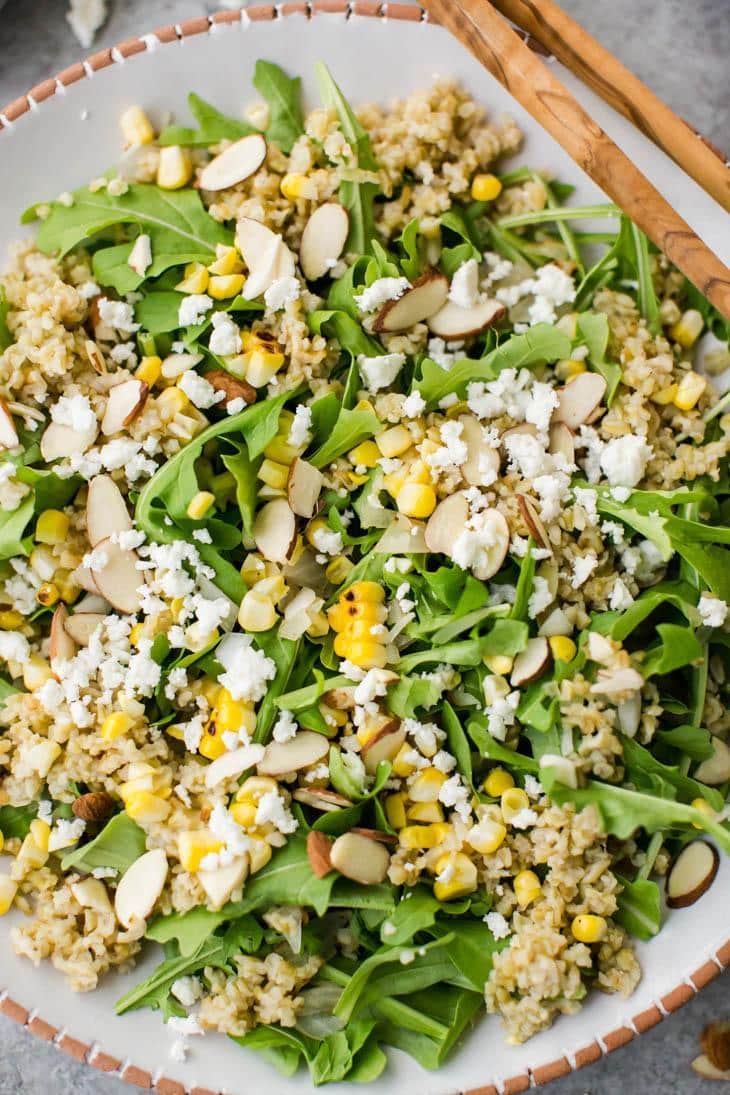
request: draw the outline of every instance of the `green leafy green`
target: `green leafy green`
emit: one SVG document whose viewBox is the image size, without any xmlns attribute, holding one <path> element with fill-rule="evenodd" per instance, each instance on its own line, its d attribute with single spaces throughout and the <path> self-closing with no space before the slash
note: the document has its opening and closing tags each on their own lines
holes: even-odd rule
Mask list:
<svg viewBox="0 0 730 1095">
<path fill-rule="evenodd" d="M 328 439 L 309 457 L 309 461 L 317 468 L 323 468 L 333 462 L 336 458 L 382 430 L 382 424 L 374 412 L 365 408 L 350 409 L 342 407 Z"/>
<path fill-rule="evenodd" d="M 29 831 L 31 822 L 37 817 L 38 809 L 38 804 L 34 802 L 23 806 L 0 806 L 0 831 L 6 839 L 16 838 L 23 839 Z"/>
<path fill-rule="evenodd" d="M 197 129 L 172 124 L 164 128 L 157 139 L 161 146 L 176 145 L 195 147 L 207 147 L 218 143 L 223 140 L 234 141 L 257 131 L 253 126 L 243 121 L 229 117 L 218 110 L 195 93 L 191 91 L 188 96 L 189 110 L 199 125 Z"/>
<path fill-rule="evenodd" d="M 9 328 L 7 319 L 10 307 L 4 285 L 0 282 L 0 353 L 13 344 L 14 338 Z"/>
<path fill-rule="evenodd" d="M 78 847 L 62 858 L 62 870 L 67 871 L 73 869 L 90 872 L 99 867 L 112 868 L 123 874 L 146 850 L 146 834 L 125 812 L 114 816 L 93 840 Z"/>
<path fill-rule="evenodd" d="M 304 131 L 301 103 L 301 81 L 299 77 L 289 78 L 280 67 L 272 62 L 257 60 L 252 84 L 269 106 L 270 117 L 266 132 L 267 138 L 276 144 L 286 153 L 290 152 L 295 142 Z"/>
<path fill-rule="evenodd" d="M 661 926 L 661 900 L 659 888 L 655 882 L 645 879 L 638 879 L 632 882 L 618 875 L 622 890 L 618 897 L 618 909 L 613 918 L 624 927 L 629 933 L 646 942 L 657 934 Z"/>
<path fill-rule="evenodd" d="M 577 322 L 578 332 L 588 349 L 588 360 L 592 368 L 603 376 L 607 383 L 606 400 L 606 405 L 610 407 L 622 377 L 622 372 L 619 364 L 606 362 L 606 355 L 609 337 L 609 328 L 607 316 L 602 313 L 586 312 L 579 314 Z"/>
</svg>

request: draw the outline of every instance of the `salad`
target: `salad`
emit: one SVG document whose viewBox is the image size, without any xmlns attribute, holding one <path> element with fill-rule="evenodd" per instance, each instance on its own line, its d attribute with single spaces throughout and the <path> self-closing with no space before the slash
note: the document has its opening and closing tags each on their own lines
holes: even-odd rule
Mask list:
<svg viewBox="0 0 730 1095">
<path fill-rule="evenodd" d="M 352 108 L 323 64 L 316 70 L 322 106 L 304 115 L 299 80 L 260 60 L 253 81 L 260 98 L 236 119 L 191 93 L 192 125 L 156 126 L 140 104 L 121 116 L 124 151 L 116 168 L 25 213 L 35 234 L 13 248 L 0 297 L 0 914 L 12 915 L 11 945 L 36 964 L 48 959 L 81 992 L 157 947 L 160 965 L 118 1001 L 117 1010 L 159 1009 L 177 1058 L 194 1049 L 193 1036 L 218 1030 L 289 1075 L 306 1063 L 314 1082 L 374 1080 L 386 1066 L 389 1045 L 436 1069 L 484 1011 L 501 1017 L 509 1041 L 520 1042 L 580 1007 L 589 990 L 630 994 L 641 976 L 633 940 L 648 940 L 710 887 L 730 843 L 727 806 L 730 559 L 730 418 L 710 379 L 730 367 L 724 322 L 614 205 L 570 206 L 572 185 L 529 167 L 499 168 L 521 140 L 512 121 L 492 122 L 463 90 L 444 81 L 389 107 Z"/>
</svg>

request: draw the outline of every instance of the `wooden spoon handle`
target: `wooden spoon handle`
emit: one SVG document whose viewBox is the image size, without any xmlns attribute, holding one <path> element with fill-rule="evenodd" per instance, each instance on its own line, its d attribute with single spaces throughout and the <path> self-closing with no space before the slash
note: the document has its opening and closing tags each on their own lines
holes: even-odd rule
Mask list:
<svg viewBox="0 0 730 1095">
<path fill-rule="evenodd" d="M 572 95 L 486 0 L 422 0 L 424 7 L 456 36 L 609 197 L 624 210 L 627 214 L 685 275 L 725 318 L 730 319 L 730 272 L 621 150 L 586 112 Z"/>
<path fill-rule="evenodd" d="M 719 153 L 710 146 L 613 55 L 551 0 L 492 0 L 493 5 L 504 15 L 532 36 L 605 101 L 630 121 L 669 156 L 726 210 L 730 212 L 730 168 Z"/>
</svg>

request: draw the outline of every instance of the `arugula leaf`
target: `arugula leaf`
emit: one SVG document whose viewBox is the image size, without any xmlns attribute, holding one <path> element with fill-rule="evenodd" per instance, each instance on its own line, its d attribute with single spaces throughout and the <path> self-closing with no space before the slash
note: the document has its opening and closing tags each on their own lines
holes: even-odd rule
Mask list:
<svg viewBox="0 0 730 1095">
<path fill-rule="evenodd" d="M 11 695 L 19 693 L 21 690 L 5 678 L 0 677 L 0 708 L 4 707 L 6 701 Z"/>
<path fill-rule="evenodd" d="M 236 482 L 236 500 L 241 516 L 244 535 L 250 541 L 252 537 L 256 503 L 258 495 L 258 487 L 257 472 L 261 462 L 260 458 L 252 460 L 245 445 L 239 445 L 229 438 L 228 443 L 234 445 L 236 450 L 234 454 L 222 453 L 221 458 L 222 462 L 228 471 L 233 475 Z"/>
<path fill-rule="evenodd" d="M 0 525 L 0 560 L 9 559 L 19 555 L 29 555 L 32 548 L 32 538 L 25 536 L 25 532 L 34 514 L 34 498 L 31 494 L 26 496 L 15 510 L 8 513 L 4 513 Z"/>
<path fill-rule="evenodd" d="M 364 992 L 371 977 L 381 966 L 388 965 L 401 966 L 400 957 L 400 948 L 396 947 L 384 946 L 360 963 L 348 982 L 334 1009 L 334 1014 L 347 1021 L 351 1018 L 360 998 Z M 453 933 L 449 933 L 441 938 L 420 947 L 418 958 L 426 957 L 432 951 L 446 946 L 453 938 Z M 403 978 L 412 970 L 401 969 Z M 410 966 L 416 966 L 417 960 Z M 402 981 L 399 987 L 403 987 Z"/>
<path fill-rule="evenodd" d="M 412 941 L 417 933 L 432 927 L 441 908 L 441 904 L 425 886 L 419 885 L 408 890 L 382 924 L 380 930 L 380 937 L 383 944 L 391 947 L 404 945 Z"/>
<path fill-rule="evenodd" d="M 697 598 L 697 591 L 685 581 L 666 581 L 642 591 L 631 606 L 622 613 L 604 613 L 593 618 L 592 627 L 621 642 L 630 636 L 636 628 L 662 605 L 670 604 L 678 609 L 692 625 L 698 626 L 700 621 L 699 614 L 696 608 Z"/>
<path fill-rule="evenodd" d="M 469 743 L 458 716 L 449 702 L 444 700 L 442 706 L 442 722 L 447 735 L 447 741 L 449 752 L 456 758 L 458 772 L 469 784 L 473 784 L 473 775 L 471 753 Z"/>
<path fill-rule="evenodd" d="M 30 803 L 23 806 L 0 806 L 0 831 L 6 839 L 17 838 L 22 839 L 28 834 L 31 822 L 37 817 L 38 809 L 38 803 Z"/>
<path fill-rule="evenodd" d="M 443 691 L 440 681 L 436 679 L 430 679 L 428 675 L 421 677 L 416 677 L 404 675 L 393 685 L 388 688 L 387 706 L 390 711 L 401 718 L 413 718 L 419 708 L 429 710 L 436 706 L 441 698 Z"/>
<path fill-rule="evenodd" d="M 723 810 L 724 798 L 719 791 L 683 774 L 680 769 L 662 763 L 646 748 L 633 739 L 622 736 L 623 757 L 629 779 L 639 788 L 642 774 L 657 775 L 674 789 L 678 797 L 690 803 L 697 798 L 704 798 L 715 811 Z"/>
<path fill-rule="evenodd" d="M 406 226 L 397 241 L 403 253 L 400 259 L 400 266 L 405 276 L 413 283 L 422 273 L 426 264 L 424 253 L 424 240 L 420 233 L 420 223 L 418 218 L 414 218 Z"/>
<path fill-rule="evenodd" d="M 438 1023 L 442 1030 L 433 1035 L 414 1030 L 404 1024 L 402 1015 L 396 1013 L 389 1024 L 387 1037 L 389 1044 L 409 1054 L 425 1068 L 431 1070 L 439 1068 L 483 1005 L 483 995 L 445 984 L 433 989 L 414 994 L 406 998 L 410 1007 L 425 1018 Z M 402 1005 L 407 1001 L 391 1001 Z"/>
<path fill-rule="evenodd" d="M 285 153 L 289 154 L 298 137 L 304 133 L 304 127 L 301 103 L 301 81 L 299 77 L 289 78 L 279 66 L 269 61 L 257 60 L 252 84 L 269 106 L 270 118 L 266 133 L 267 139 L 278 145 Z"/>
<path fill-rule="evenodd" d="M 310 329 L 313 333 L 336 339 L 342 349 L 350 355 L 351 361 L 356 361 L 359 355 L 370 357 L 382 355 L 385 351 L 380 343 L 365 332 L 358 321 L 342 310 L 324 309 L 309 313 L 307 320 Z"/>
<path fill-rule="evenodd" d="M 623 888 L 618 897 L 618 908 L 613 918 L 632 935 L 644 941 L 648 941 L 657 934 L 661 926 L 661 901 L 659 888 L 656 883 L 646 879 L 637 879 L 633 882 L 616 875 Z"/>
<path fill-rule="evenodd" d="M 593 369 L 605 378 L 607 384 L 606 405 L 610 407 L 622 377 L 622 371 L 620 365 L 605 361 L 609 338 L 609 328 L 607 316 L 602 313 L 585 312 L 578 315 L 577 323 L 578 331 L 588 349 L 588 360 Z"/>
<path fill-rule="evenodd" d="M 493 955 L 509 945 L 510 939 L 496 940 L 487 925 L 482 920 L 459 920 L 451 939 L 446 947 L 446 952 L 456 968 L 462 975 L 465 980 L 476 992 L 483 994 L 486 982 L 491 972 Z M 438 922 L 431 930 L 444 937 L 448 931 L 448 925 Z"/>
<path fill-rule="evenodd" d="M 698 662 L 703 656 L 703 645 L 697 638 L 691 627 L 661 622 L 656 629 L 660 642 L 649 647 L 646 658 L 641 667 L 643 674 L 647 679 L 653 675 L 666 675 L 686 665 Z"/>
<path fill-rule="evenodd" d="M 440 647 L 427 649 L 403 655 L 396 664 L 395 669 L 400 673 L 408 673 L 418 666 L 424 663 L 443 663 L 462 666 L 474 666 L 479 665 L 489 641 L 488 635 L 486 638 L 470 639 L 452 643 Z"/>
<path fill-rule="evenodd" d="M 702 761 L 712 756 L 714 751 L 709 731 L 693 725 L 683 725 L 670 729 L 658 730 L 655 735 L 656 740 L 679 751 L 684 755 L 695 761 Z"/>
<path fill-rule="evenodd" d="M 63 857 L 61 866 L 64 872 L 73 869 L 90 872 L 96 867 L 110 867 L 123 874 L 146 850 L 146 834 L 125 812 L 114 816 L 93 840 L 75 849 Z"/>
<path fill-rule="evenodd" d="M 458 245 L 443 248 L 439 264 L 442 271 L 450 279 L 459 267 L 473 257 L 477 262 L 482 262 L 482 250 L 476 244 L 473 233 L 462 211 L 457 206 L 448 211 L 441 217 L 440 222 L 442 229 L 446 229 L 447 235 L 451 233 L 461 240 Z"/>
<path fill-rule="evenodd" d="M 271 631 L 257 634 L 255 642 L 276 665 L 276 673 L 274 679 L 270 682 L 265 696 L 258 709 L 253 741 L 259 743 L 265 743 L 276 718 L 277 710 L 277 699 L 285 691 L 300 649 L 300 642 L 281 638 L 278 633 L 278 628 Z"/>
<path fill-rule="evenodd" d="M 472 717 L 467 726 L 467 730 L 481 755 L 486 758 L 506 765 L 512 768 L 535 775 L 539 773 L 539 765 L 536 760 L 508 748 L 497 741 L 489 734 L 484 716 L 479 714 Z"/>
<path fill-rule="evenodd" d="M 15 341 L 8 325 L 7 319 L 10 307 L 4 285 L 0 282 L 0 354 Z"/>
<path fill-rule="evenodd" d="M 194 92 L 190 92 L 188 96 L 189 109 L 198 124 L 198 130 L 178 125 L 169 125 L 160 133 L 157 143 L 162 146 L 179 145 L 194 147 L 205 147 L 216 144 L 225 139 L 234 141 L 258 131 L 255 127 L 243 121 L 229 117 L 204 100 Z"/>
<path fill-rule="evenodd" d="M 15 470 L 15 477 L 33 489 L 21 502 L 15 510 L 0 514 L 0 560 L 13 558 L 18 555 L 29 555 L 32 545 L 32 539 L 26 535 L 26 531 L 34 516 L 49 508 L 63 508 L 77 491 L 80 481 L 76 475 L 64 480 L 50 470 L 43 470 L 21 465 Z"/>
<path fill-rule="evenodd" d="M 375 435 L 383 429 L 383 425 L 372 410 L 356 407 L 352 410 L 342 407 L 328 439 L 309 457 L 309 461 L 317 468 L 322 468 L 330 464 L 339 456 L 356 446 L 362 441 Z"/>
<path fill-rule="evenodd" d="M 359 793 L 359 800 L 353 806 L 321 814 L 312 826 L 313 829 L 335 836 L 347 831 L 359 823 L 365 807 L 371 801 L 377 802 L 377 797 L 390 777 L 391 771 L 391 766 L 390 762 L 381 761 L 378 765 L 373 783 L 367 794 Z"/>
<path fill-rule="evenodd" d="M 649 259 L 649 245 L 647 237 L 634 223 L 630 221 L 630 229 L 634 247 L 635 265 L 638 283 L 638 298 L 639 310 L 646 320 L 650 330 L 657 333 L 662 329 L 659 316 L 659 306 L 653 284 Z"/>
<path fill-rule="evenodd" d="M 534 555 L 534 541 L 530 535 L 525 555 L 521 561 L 515 595 L 515 599 L 510 612 L 510 618 L 527 622 L 529 601 L 533 588 L 536 566 L 536 561 Z"/>
</svg>

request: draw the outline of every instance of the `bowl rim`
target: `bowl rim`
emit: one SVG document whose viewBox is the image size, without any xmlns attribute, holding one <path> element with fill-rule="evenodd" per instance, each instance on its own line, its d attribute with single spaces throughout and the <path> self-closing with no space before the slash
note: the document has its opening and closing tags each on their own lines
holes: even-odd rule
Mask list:
<svg viewBox="0 0 730 1095">
<path fill-rule="evenodd" d="M 212 34 L 220 27 L 278 21 L 291 14 L 311 19 L 319 15 L 337 15 L 349 20 L 352 16 L 438 25 L 438 20 L 422 9 L 412 4 L 374 0 L 293 0 L 280 4 L 257 4 L 244 9 L 226 10 L 164 26 L 100 50 L 42 81 L 0 110 L 0 132 L 13 129 L 18 120 L 75 83 L 138 54 L 203 34 Z M 677 1010 L 730 966 L 730 935 L 715 953 L 662 997 L 617 1028 L 596 1038 L 573 1053 L 566 1053 L 539 1067 L 529 1068 L 499 1083 L 469 1089 L 460 1095 L 518 1095 L 533 1086 L 541 1086 L 592 1063 L 633 1040 Z M 9 994 L 0 981 L 0 1014 L 16 1022 L 39 1040 L 52 1044 L 67 1056 L 129 1084 L 165 1095 L 224 1095 L 221 1091 L 185 1084 L 106 1054 L 97 1041 L 86 1044 L 42 1019 L 38 1009 L 29 1009 Z M 524 31 L 516 30 L 531 48 L 545 57 L 553 57 L 542 45 Z"/>
</svg>

